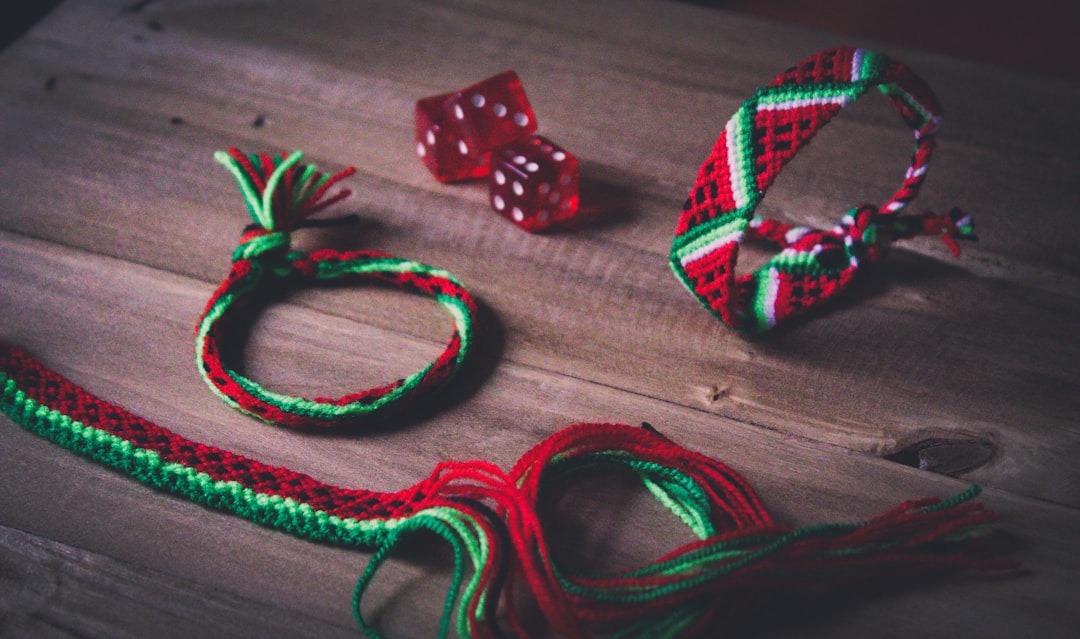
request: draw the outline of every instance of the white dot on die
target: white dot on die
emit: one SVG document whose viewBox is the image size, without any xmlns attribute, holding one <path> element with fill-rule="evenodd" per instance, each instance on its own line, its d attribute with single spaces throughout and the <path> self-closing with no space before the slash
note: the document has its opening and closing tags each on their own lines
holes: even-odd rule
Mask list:
<svg viewBox="0 0 1080 639">
<path fill-rule="evenodd" d="M 493 204 L 496 209 L 502 211 L 505 207 L 505 203 L 502 197 L 497 194 L 493 196 Z"/>
<path fill-rule="evenodd" d="M 543 210 L 538 213 L 538 218 L 540 222 L 545 223 L 549 220 L 549 211 Z"/>
<path fill-rule="evenodd" d="M 554 204 L 558 203 L 561 198 L 561 194 L 557 191 L 550 194 L 549 201 L 553 204 Z"/>
<path fill-rule="evenodd" d="M 530 162 L 525 165 L 525 169 L 529 172 L 534 173 L 539 169 L 539 165 L 535 162 Z"/>
<path fill-rule="evenodd" d="M 560 151 L 556 151 L 552 154 L 552 158 L 556 161 L 561 161 L 565 159 L 566 158 L 566 154 L 564 152 Z"/>
<path fill-rule="evenodd" d="M 550 192 L 551 188 L 550 184 L 544 183 L 538 187 L 538 191 L 541 196 L 545 195 Z"/>
<path fill-rule="evenodd" d="M 496 116 L 500 117 L 504 117 L 507 113 L 507 109 L 504 105 L 500 103 L 493 104 L 493 111 Z"/>
<path fill-rule="evenodd" d="M 515 181 L 513 184 L 513 189 L 516 195 L 520 196 L 524 194 L 524 189 L 523 185 L 519 182 Z"/>
<path fill-rule="evenodd" d="M 569 185 L 571 181 L 571 177 L 569 175 L 565 175 L 560 179 L 560 183 L 564 186 Z"/>
<path fill-rule="evenodd" d="M 454 114 L 457 119 L 463 120 L 465 116 L 464 112 L 460 105 L 454 105 Z"/>
<path fill-rule="evenodd" d="M 524 164 L 527 160 L 528 159 L 521 155 L 516 155 L 512 160 L 514 163 L 520 165 Z"/>
<path fill-rule="evenodd" d="M 481 94 L 474 94 L 471 99 L 472 104 L 476 107 L 479 108 L 483 107 L 485 103 L 485 97 Z"/>
<path fill-rule="evenodd" d="M 428 144 L 433 146 L 436 142 L 436 138 L 434 133 L 430 128 L 426 134 L 426 140 Z"/>
<path fill-rule="evenodd" d="M 463 155 L 467 155 L 468 153 L 468 148 L 467 144 L 463 141 L 459 141 L 458 144 L 458 148 L 461 154 Z"/>
<path fill-rule="evenodd" d="M 569 200 L 567 200 L 562 203 L 560 208 L 564 210 L 568 210 L 571 208 L 571 204 Z"/>
<path fill-rule="evenodd" d="M 512 210 L 512 215 L 514 220 L 518 222 L 523 221 L 524 217 L 524 213 L 521 208 L 515 206 Z"/>
<path fill-rule="evenodd" d="M 426 149 L 424 145 L 421 143 L 417 143 L 416 151 L 419 157 L 425 157 L 426 153 Z"/>
<path fill-rule="evenodd" d="M 506 183 L 506 178 L 504 174 L 500 171 L 496 170 L 493 175 L 495 180 L 497 184 L 502 185 Z"/>
<path fill-rule="evenodd" d="M 521 127 L 525 127 L 529 123 L 529 119 L 527 115 L 519 112 L 514 115 L 513 119 L 516 124 Z"/>
</svg>

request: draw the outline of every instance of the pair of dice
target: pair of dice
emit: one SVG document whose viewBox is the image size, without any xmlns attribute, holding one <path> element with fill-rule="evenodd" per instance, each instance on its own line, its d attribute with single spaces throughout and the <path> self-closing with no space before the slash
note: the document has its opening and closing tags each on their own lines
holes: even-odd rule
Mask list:
<svg viewBox="0 0 1080 639">
<path fill-rule="evenodd" d="M 517 74 L 511 69 L 456 92 L 423 98 L 415 104 L 416 151 L 422 162 L 440 182 L 447 183 L 476 178 L 488 177 L 490 203 L 496 211 L 525 230 L 535 232 L 570 219 L 577 214 L 579 201 L 579 178 L 578 161 L 574 156 L 548 139 L 533 133 L 538 129 L 536 119 Z"/>
</svg>

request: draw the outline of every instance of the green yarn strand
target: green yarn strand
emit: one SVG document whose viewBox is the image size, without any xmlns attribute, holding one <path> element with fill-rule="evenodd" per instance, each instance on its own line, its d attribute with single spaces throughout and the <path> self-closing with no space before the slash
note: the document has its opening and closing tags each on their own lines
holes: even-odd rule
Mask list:
<svg viewBox="0 0 1080 639">
<path fill-rule="evenodd" d="M 237 181 L 251 217 L 254 221 L 267 230 L 271 228 L 265 221 L 265 217 L 256 187 L 251 182 L 250 178 L 228 152 L 218 150 L 214 154 L 214 159 L 228 169 Z"/>
<path fill-rule="evenodd" d="M 262 195 L 262 219 L 258 220 L 265 229 L 272 230 L 276 228 L 275 216 L 273 209 L 273 198 L 279 183 L 288 170 L 300 162 L 303 157 L 302 151 L 295 151 L 277 165 L 268 180 Z"/>
</svg>

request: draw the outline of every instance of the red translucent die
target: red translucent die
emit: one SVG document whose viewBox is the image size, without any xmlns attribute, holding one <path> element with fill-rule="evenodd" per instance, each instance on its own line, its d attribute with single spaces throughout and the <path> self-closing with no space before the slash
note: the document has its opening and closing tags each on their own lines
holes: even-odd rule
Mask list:
<svg viewBox="0 0 1080 639">
<path fill-rule="evenodd" d="M 500 148 L 492 153 L 490 162 L 489 193 L 492 206 L 502 215 L 527 231 L 534 232 L 574 217 L 578 211 L 579 197 L 579 170 L 577 158 L 543 136 L 531 136 Z"/>
<path fill-rule="evenodd" d="M 528 136 L 537 129 L 536 118 L 524 91 L 523 85 L 515 72 L 508 70 L 450 95 L 445 102 L 445 109 L 450 118 L 460 129 L 465 145 L 464 151 L 476 158 L 501 146 Z"/>
<path fill-rule="evenodd" d="M 488 153 L 472 154 L 464 141 L 459 124 L 448 116 L 445 106 L 452 93 L 428 97 L 417 101 L 415 109 L 415 135 L 417 155 L 439 182 L 448 183 L 488 175 Z"/>
</svg>

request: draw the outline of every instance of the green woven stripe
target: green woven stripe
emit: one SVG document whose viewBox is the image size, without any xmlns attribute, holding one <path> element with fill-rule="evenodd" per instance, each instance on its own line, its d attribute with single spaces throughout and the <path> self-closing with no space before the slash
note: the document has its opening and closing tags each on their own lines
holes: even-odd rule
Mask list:
<svg viewBox="0 0 1080 639">
<path fill-rule="evenodd" d="M 765 264 L 762 269 L 775 268 L 777 271 L 799 276 L 809 276 L 814 277 L 836 272 L 845 268 L 846 264 L 839 268 L 828 269 L 822 266 L 816 255 L 809 251 L 802 251 L 791 249 L 784 249 Z"/>
<path fill-rule="evenodd" d="M 349 416 L 358 416 L 377 411 L 387 405 L 395 402 L 412 392 L 435 365 L 433 361 L 420 370 L 404 378 L 399 385 L 389 392 L 373 400 L 359 401 L 338 405 L 315 401 L 300 397 L 296 397 L 270 391 L 252 380 L 230 369 L 227 372 L 247 393 L 261 401 L 290 413 L 306 417 L 316 417 L 322 419 L 337 419 Z M 447 308 L 459 323 L 468 320 L 464 304 L 455 298 L 449 297 L 445 300 L 450 303 Z M 464 353 L 468 345 L 463 338 L 461 352 Z M 459 355 L 459 362 L 464 355 Z"/>
<path fill-rule="evenodd" d="M 289 413 L 305 417 L 313 417 L 325 420 L 338 419 L 349 416 L 357 416 L 373 412 L 411 392 L 434 365 L 429 363 L 425 368 L 404 378 L 400 384 L 391 391 L 373 400 L 353 402 L 339 405 L 314 401 L 305 398 L 291 396 L 271 391 L 232 370 L 228 371 L 231 377 L 250 395 L 265 403 Z"/>
<path fill-rule="evenodd" d="M 248 276 L 234 284 L 230 289 L 219 294 L 215 299 L 214 303 L 205 313 L 198 324 L 196 334 L 196 362 L 198 371 L 205 376 L 204 363 L 204 355 L 206 347 L 206 341 L 213 326 L 237 299 L 250 292 L 256 287 L 261 276 L 262 265 L 257 262 L 251 262 L 252 270 Z M 208 384 L 213 393 L 228 405 L 240 411 L 240 406 L 235 400 L 224 393 L 214 384 Z"/>
<path fill-rule="evenodd" d="M 741 209 L 713 219 L 706 223 L 694 227 L 691 231 L 680 236 L 675 239 L 675 247 L 672 254 L 681 263 L 686 256 L 720 238 L 743 231 L 748 223 L 746 217 L 740 214 Z"/>
<path fill-rule="evenodd" d="M 810 85 L 803 87 L 796 88 L 791 85 L 784 85 L 776 87 L 768 87 L 760 89 L 756 97 L 756 103 L 770 105 L 781 105 L 785 103 L 822 98 L 826 99 L 845 98 L 854 99 L 866 91 L 868 84 L 864 81 L 852 83 L 830 83 Z"/>
<path fill-rule="evenodd" d="M 896 84 L 883 84 L 878 86 L 878 90 L 884 95 L 898 99 L 902 101 L 919 114 L 921 122 L 920 128 L 928 123 L 933 121 L 935 117 L 925 106 L 912 95 Z"/>
<path fill-rule="evenodd" d="M 759 193 L 756 186 L 755 171 L 755 162 L 753 145 L 754 115 L 756 111 L 756 102 L 752 100 L 744 104 L 731 119 L 731 126 L 727 141 L 729 170 L 731 178 L 731 187 L 736 205 L 741 208 L 752 207 Z"/>
<path fill-rule="evenodd" d="M 304 538 L 359 547 L 371 547 L 381 542 L 387 532 L 396 528 L 408 519 L 361 519 L 342 518 L 293 499 L 272 494 L 258 492 L 235 481 L 216 480 L 208 474 L 178 463 L 165 461 L 156 451 L 135 446 L 130 442 L 108 432 L 78 421 L 27 396 L 8 375 L 0 373 L 4 389 L 1 409 L 13 420 L 29 430 L 74 452 L 131 475 L 142 483 Z"/>
<path fill-rule="evenodd" d="M 409 394 L 419 385 L 434 366 L 433 361 L 423 369 L 408 376 L 394 389 L 375 400 L 359 401 L 338 405 L 273 392 L 231 369 L 227 369 L 227 374 L 246 392 L 260 401 L 295 415 L 325 419 L 337 419 L 373 413 Z M 342 276 L 392 272 L 421 274 L 449 280 L 461 286 L 453 276 L 444 270 L 400 258 L 365 258 L 356 260 L 318 262 L 316 274 L 317 279 L 331 279 Z M 217 297 L 213 305 L 205 314 L 199 324 L 196 339 L 197 360 L 201 371 L 205 343 L 210 330 L 239 298 L 255 289 L 263 276 L 263 264 L 253 261 L 251 274 Z M 470 309 L 461 299 L 448 295 L 437 295 L 434 299 L 443 306 L 452 317 L 461 342 L 458 361 L 462 361 L 471 346 L 472 326 Z M 239 404 L 211 383 L 210 386 L 215 394 L 232 407 L 240 408 Z"/>
<path fill-rule="evenodd" d="M 467 514 L 447 506 L 428 507 L 408 517 L 389 519 L 363 519 L 343 518 L 290 498 L 256 491 L 235 481 L 216 480 L 210 475 L 179 463 L 165 461 L 156 451 L 139 447 L 113 434 L 78 421 L 29 397 L 11 377 L 0 371 L 0 409 L 23 427 L 72 451 L 130 475 L 144 484 L 303 538 L 354 547 L 379 549 L 358 585 L 355 605 L 358 611 L 359 597 L 395 544 L 407 533 L 421 529 L 432 530 L 451 543 L 455 553 L 454 576 L 444 611 L 440 637 L 446 637 L 459 590 L 463 592 L 457 612 L 459 635 L 471 636 L 467 604 L 474 599 L 481 603 L 475 608 L 477 619 L 485 612 L 487 591 L 482 588 L 483 567 L 490 561 L 492 549 L 482 526 Z M 380 635 L 357 614 L 362 626 L 372 637 Z M 471 566 L 473 576 L 465 584 L 465 572 Z M 467 556 L 472 566 L 464 564 Z"/>
<path fill-rule="evenodd" d="M 317 263 L 316 277 L 320 279 L 327 279 L 339 277 L 350 274 L 392 273 L 413 273 L 451 280 L 457 282 L 456 278 L 445 270 L 406 259 L 387 256 L 385 257 L 365 257 L 355 260 L 323 261 Z"/>
<path fill-rule="evenodd" d="M 857 52 L 861 55 L 859 76 L 858 80 L 863 81 L 876 82 L 880 81 L 880 77 L 884 72 L 890 62 L 889 57 L 874 51 L 861 49 Z"/>
<path fill-rule="evenodd" d="M 777 268 L 766 265 L 753 273 L 750 283 L 753 288 L 753 297 L 747 309 L 751 312 L 751 316 L 746 317 L 748 328 L 753 323 L 751 330 L 758 330 L 768 328 L 775 324 L 775 311 L 776 293 L 779 281 Z"/>
</svg>

